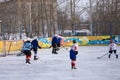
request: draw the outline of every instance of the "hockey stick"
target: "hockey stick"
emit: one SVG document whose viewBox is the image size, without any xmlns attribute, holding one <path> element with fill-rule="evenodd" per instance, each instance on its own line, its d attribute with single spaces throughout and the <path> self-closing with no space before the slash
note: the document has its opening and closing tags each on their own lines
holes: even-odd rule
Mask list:
<svg viewBox="0 0 120 80">
<path fill-rule="evenodd" d="M 40 60 L 41 63 L 45 63 L 47 62 L 40 59 L 37 60 Z"/>
<path fill-rule="evenodd" d="M 70 51 L 69 48 L 67 48 L 63 46 L 62 46 L 65 50 L 69 52 Z"/>
<path fill-rule="evenodd" d="M 21 51 L 22 52 L 17 52 L 19 53 L 15 56 L 25 56 L 25 54 Z"/>
<path fill-rule="evenodd" d="M 43 63 L 46 63 L 46 61 L 41 60 L 39 56 L 37 56 L 39 61 Z"/>
<path fill-rule="evenodd" d="M 101 56 L 96 58 L 99 59 L 100 59 L 107 55 L 109 53 L 106 53 Z"/>
</svg>

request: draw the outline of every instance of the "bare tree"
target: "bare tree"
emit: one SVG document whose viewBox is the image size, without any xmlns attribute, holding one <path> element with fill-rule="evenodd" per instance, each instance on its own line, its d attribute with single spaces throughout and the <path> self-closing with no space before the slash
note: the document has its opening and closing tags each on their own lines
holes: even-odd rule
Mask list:
<svg viewBox="0 0 120 80">
<path fill-rule="evenodd" d="M 118 19 L 118 15 L 120 14 L 119 10 L 120 6 L 119 5 L 120 1 L 116 0 L 108 0 L 110 1 L 106 0 L 97 0 L 96 4 L 97 5 L 93 7 L 96 7 L 96 12 L 95 10 L 93 14 L 96 14 L 96 16 L 94 16 L 94 21 L 95 25 L 96 29 L 95 27 L 96 32 L 94 33 L 100 34 L 98 33 L 105 35 L 106 34 L 107 35 L 112 34 L 116 35 L 114 34 L 119 34 L 119 31 L 117 30 L 120 30 L 119 25 L 120 25 L 119 22 L 120 19 Z"/>
</svg>

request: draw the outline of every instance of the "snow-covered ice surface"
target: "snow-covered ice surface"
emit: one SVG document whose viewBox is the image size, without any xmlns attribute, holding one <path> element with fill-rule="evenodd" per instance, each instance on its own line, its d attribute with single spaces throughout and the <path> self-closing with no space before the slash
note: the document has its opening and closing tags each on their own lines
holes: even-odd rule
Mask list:
<svg viewBox="0 0 120 80">
<path fill-rule="evenodd" d="M 70 64 L 69 53 L 65 48 L 61 48 L 57 55 L 51 53 L 51 50 L 53 49 L 41 49 L 38 51 L 39 59 L 38 61 L 34 61 L 32 55 L 31 61 L 31 65 L 25 64 L 25 56 L 20 56 L 18 57 L 14 55 L 5 57 L 0 57 L 0 80 L 120 80 L 120 59 L 116 59 L 114 54 L 112 54 L 111 59 L 107 59 L 108 55 L 100 59 L 98 59 L 96 58 L 108 52 L 108 47 L 106 46 L 82 46 L 80 47 L 79 48 L 79 53 L 77 56 L 77 68 L 76 70 L 72 70 Z M 120 54 L 120 47 L 118 47 L 118 49 L 117 53 Z M 33 55 L 33 52 L 32 53 Z"/>
</svg>

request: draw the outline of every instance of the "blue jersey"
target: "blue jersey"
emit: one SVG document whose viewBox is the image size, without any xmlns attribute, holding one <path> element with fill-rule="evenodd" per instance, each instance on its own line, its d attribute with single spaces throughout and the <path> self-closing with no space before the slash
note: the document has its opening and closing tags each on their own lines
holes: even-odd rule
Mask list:
<svg viewBox="0 0 120 80">
<path fill-rule="evenodd" d="M 61 42 L 62 38 L 60 36 L 57 40 L 57 43 L 60 44 L 61 44 Z"/>
<path fill-rule="evenodd" d="M 76 55 L 75 51 L 71 49 L 70 52 L 70 59 L 75 60 L 76 60 Z"/>
<path fill-rule="evenodd" d="M 37 39 L 34 39 L 31 43 L 33 47 L 33 50 L 37 50 L 37 48 L 41 48 L 40 47 L 38 43 Z"/>
<path fill-rule="evenodd" d="M 31 50 L 32 49 L 32 45 L 31 42 L 27 41 L 25 42 L 24 43 L 22 49 L 23 50 Z"/>
<path fill-rule="evenodd" d="M 52 39 L 52 43 L 57 43 L 57 36 L 54 36 Z"/>
<path fill-rule="evenodd" d="M 78 52 L 78 44 L 76 43 L 71 46 L 70 55 L 70 59 L 75 60 L 76 60 L 76 54 L 77 56 L 76 52 Z"/>
</svg>

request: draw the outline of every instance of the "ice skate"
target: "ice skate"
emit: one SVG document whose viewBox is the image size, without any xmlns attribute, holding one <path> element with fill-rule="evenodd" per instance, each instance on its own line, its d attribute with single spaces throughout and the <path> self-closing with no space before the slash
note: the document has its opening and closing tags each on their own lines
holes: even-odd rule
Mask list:
<svg viewBox="0 0 120 80">
<path fill-rule="evenodd" d="M 31 60 L 26 59 L 26 64 L 31 64 L 30 61 Z"/>
<path fill-rule="evenodd" d="M 76 67 L 72 66 L 71 69 L 78 69 Z"/>
<path fill-rule="evenodd" d="M 39 59 L 35 56 L 34 55 L 34 60 L 38 60 Z"/>
</svg>

